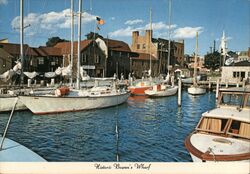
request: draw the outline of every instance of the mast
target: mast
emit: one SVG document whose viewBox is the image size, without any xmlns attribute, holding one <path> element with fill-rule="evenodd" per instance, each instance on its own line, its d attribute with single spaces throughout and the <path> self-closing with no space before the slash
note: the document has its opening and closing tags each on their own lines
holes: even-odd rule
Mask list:
<svg viewBox="0 0 250 174">
<path fill-rule="evenodd" d="M 169 69 L 170 59 L 171 45 L 171 39 L 170 41 L 171 34 L 171 30 L 170 32 L 171 26 L 171 0 L 169 0 L 169 13 L 168 17 L 169 15 L 168 24 L 169 28 L 168 35 L 168 57 L 167 64 L 168 76 L 170 73 Z"/>
<path fill-rule="evenodd" d="M 79 4 L 78 19 L 78 52 L 77 67 L 77 78 L 76 89 L 80 89 L 80 52 L 81 36 L 81 18 L 82 4 L 82 0 L 79 0 Z"/>
<path fill-rule="evenodd" d="M 20 0 L 20 51 L 21 67 L 21 76 L 20 74 L 21 86 L 24 82 L 23 69 L 24 62 L 23 49 L 23 0 Z"/>
<path fill-rule="evenodd" d="M 196 31 L 196 44 L 195 57 L 194 68 L 193 83 L 194 86 L 197 86 L 197 80 L 196 82 L 197 78 L 196 80 L 197 72 L 197 62 L 198 48 L 198 31 Z"/>
<path fill-rule="evenodd" d="M 71 73 L 70 82 L 70 86 L 72 86 L 72 81 L 73 81 L 72 77 L 73 73 L 73 61 L 74 57 L 73 59 L 74 55 L 73 51 L 74 47 L 73 49 L 74 45 L 73 47 L 74 37 L 74 0 L 71 0 L 71 48 L 70 63 L 70 67 Z"/>
<path fill-rule="evenodd" d="M 152 34 L 152 8 L 150 8 L 150 32 L 149 30 L 150 34 L 150 40 L 149 45 L 150 51 L 149 49 L 150 53 L 150 63 L 149 76 L 151 76 L 152 68 L 152 61 L 151 52 L 151 48 Z"/>
</svg>

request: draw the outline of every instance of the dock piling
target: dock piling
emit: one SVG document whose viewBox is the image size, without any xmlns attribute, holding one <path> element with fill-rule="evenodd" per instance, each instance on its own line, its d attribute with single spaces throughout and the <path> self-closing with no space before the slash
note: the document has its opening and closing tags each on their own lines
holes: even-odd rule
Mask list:
<svg viewBox="0 0 250 174">
<path fill-rule="evenodd" d="M 216 99 L 218 99 L 219 87 L 220 79 L 217 79 L 216 86 Z"/>
<path fill-rule="evenodd" d="M 178 107 L 181 107 L 181 78 L 179 78 L 178 83 Z"/>
</svg>

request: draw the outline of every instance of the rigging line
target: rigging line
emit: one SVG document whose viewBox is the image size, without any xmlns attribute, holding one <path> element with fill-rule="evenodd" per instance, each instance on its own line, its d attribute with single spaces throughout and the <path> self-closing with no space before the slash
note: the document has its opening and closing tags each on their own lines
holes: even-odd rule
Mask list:
<svg viewBox="0 0 250 174">
<path fill-rule="evenodd" d="M 116 98 L 117 98 L 116 113 L 116 131 L 115 129 L 116 133 L 116 159 L 118 163 L 119 161 L 119 131 L 118 127 L 119 121 L 119 110 L 118 101 L 119 97 L 117 94 Z M 116 85 L 117 81 L 115 80 L 113 84 L 114 86 L 115 84 L 115 89 L 117 93 L 117 87 Z"/>
</svg>

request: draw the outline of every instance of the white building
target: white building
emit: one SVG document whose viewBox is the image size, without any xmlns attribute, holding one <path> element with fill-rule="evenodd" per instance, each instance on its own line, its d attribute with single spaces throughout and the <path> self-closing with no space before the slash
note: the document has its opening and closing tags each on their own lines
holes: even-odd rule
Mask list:
<svg viewBox="0 0 250 174">
<path fill-rule="evenodd" d="M 224 82 L 234 83 L 243 82 L 241 81 L 246 80 L 246 82 L 250 83 L 250 65 L 243 65 L 239 66 L 240 65 L 236 66 L 223 66 L 222 69 L 221 81 Z"/>
</svg>

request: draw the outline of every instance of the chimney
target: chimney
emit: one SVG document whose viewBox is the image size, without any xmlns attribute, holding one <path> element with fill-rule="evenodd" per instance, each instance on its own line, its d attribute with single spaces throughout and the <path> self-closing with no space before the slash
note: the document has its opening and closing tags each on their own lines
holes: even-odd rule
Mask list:
<svg viewBox="0 0 250 174">
<path fill-rule="evenodd" d="M 146 46 L 149 50 L 152 39 L 152 30 L 146 30 L 145 35 L 146 41 L 145 39 L 146 43 Z"/>
<path fill-rule="evenodd" d="M 136 48 L 136 46 L 138 42 L 139 31 L 133 31 L 132 34 L 132 49 L 135 50 Z"/>
</svg>

